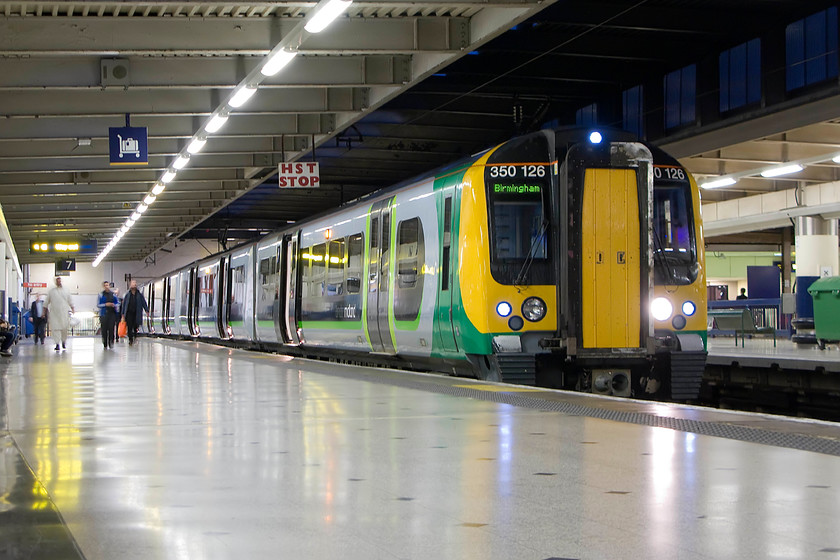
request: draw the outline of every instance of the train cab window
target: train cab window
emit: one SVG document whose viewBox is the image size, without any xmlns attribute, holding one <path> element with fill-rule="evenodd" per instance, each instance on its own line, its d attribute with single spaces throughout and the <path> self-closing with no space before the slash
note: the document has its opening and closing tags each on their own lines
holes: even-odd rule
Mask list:
<svg viewBox="0 0 840 560">
<path fill-rule="evenodd" d="M 549 194 L 551 183 L 550 149 L 547 136 L 543 134 L 532 134 L 505 145 L 490 156 L 485 167 L 484 176 L 488 200 L 488 217 L 490 229 L 490 270 L 495 280 L 501 284 L 510 285 L 546 285 L 552 283 L 552 267 L 549 246 L 549 216 L 546 208 L 550 199 Z"/>
<path fill-rule="evenodd" d="M 362 259 L 364 247 L 364 240 L 362 234 L 357 234 L 349 237 L 348 242 L 346 276 L 346 292 L 349 294 L 358 294 L 361 289 L 362 263 Z"/>
<path fill-rule="evenodd" d="M 441 274 L 441 291 L 449 291 L 450 275 L 451 245 L 452 198 L 453 197 L 446 197 L 444 203 L 443 241 L 442 251 Z"/>
<path fill-rule="evenodd" d="M 328 247 L 326 293 L 327 296 L 343 295 L 344 291 L 344 269 L 346 262 L 346 257 L 345 253 L 346 245 L 346 238 L 339 238 L 330 241 Z"/>
<path fill-rule="evenodd" d="M 397 275 L 397 280 L 394 298 L 394 312 L 396 320 L 413 320 L 417 318 L 422 300 L 423 284 L 423 269 L 425 262 L 425 250 L 422 223 L 419 218 L 413 218 L 399 223 L 397 231 L 396 259 Z"/>
<path fill-rule="evenodd" d="M 655 275 L 655 283 L 665 285 L 688 285 L 695 281 L 699 272 L 696 256 L 691 195 L 690 189 L 687 182 L 683 184 L 657 185 L 654 190 L 653 240 Z"/>
</svg>

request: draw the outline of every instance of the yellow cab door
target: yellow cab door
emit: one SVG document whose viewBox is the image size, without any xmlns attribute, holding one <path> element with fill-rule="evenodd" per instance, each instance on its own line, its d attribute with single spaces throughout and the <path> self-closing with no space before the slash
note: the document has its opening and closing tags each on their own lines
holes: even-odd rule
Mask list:
<svg viewBox="0 0 840 560">
<path fill-rule="evenodd" d="M 637 348 L 641 346 L 640 239 L 640 221 L 636 170 L 630 169 L 606 169 L 590 168 L 585 170 L 583 194 L 581 263 L 582 275 L 582 347 L 591 349 L 604 348 Z"/>
</svg>

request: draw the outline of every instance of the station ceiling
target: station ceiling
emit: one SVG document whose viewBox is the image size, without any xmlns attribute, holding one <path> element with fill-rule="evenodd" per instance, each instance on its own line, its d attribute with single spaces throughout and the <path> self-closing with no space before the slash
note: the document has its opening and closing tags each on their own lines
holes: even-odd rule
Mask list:
<svg viewBox="0 0 840 560">
<path fill-rule="evenodd" d="M 571 123 L 577 109 L 743 42 L 831 4 L 777 0 L 653 0 L 630 2 L 571 0 L 467 0 L 449 1 L 355 1 L 343 17 L 319 35 L 302 34 L 298 56 L 280 74 L 263 82 L 258 91 L 196 155 L 108 256 L 109 260 L 141 260 L 181 236 L 237 241 L 306 217 L 458 159 L 552 120 Z M 104 246 L 208 117 L 281 39 L 297 32 L 317 2 L 0 2 L 0 201 L 22 263 L 52 260 L 27 252 L 32 238 L 93 237 Z M 840 151 L 840 106 L 836 94 L 803 100 L 767 115 L 759 111 L 726 126 L 698 128 L 655 139 L 701 177 L 736 172 L 801 157 Z M 149 165 L 110 167 L 107 128 L 124 126 L 128 114 L 131 125 L 149 127 Z M 280 161 L 318 160 L 322 183 L 320 189 L 279 189 L 274 175 Z M 749 178 L 731 189 L 707 192 L 708 199 L 716 200 L 791 187 L 790 181 Z M 840 179 L 832 162 L 810 167 L 796 180 L 816 182 Z"/>
</svg>

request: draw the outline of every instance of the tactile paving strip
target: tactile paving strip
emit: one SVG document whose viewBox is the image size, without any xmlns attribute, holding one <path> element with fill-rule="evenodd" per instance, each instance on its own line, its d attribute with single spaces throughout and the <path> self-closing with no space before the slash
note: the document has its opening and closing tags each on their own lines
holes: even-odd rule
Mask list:
<svg viewBox="0 0 840 560">
<path fill-rule="evenodd" d="M 394 375 L 388 377 L 387 382 L 400 387 L 475 399 L 526 408 L 564 413 L 570 415 L 581 416 L 668 429 L 773 446 L 782 447 L 831 455 L 840 456 L 840 441 L 832 439 L 802 434 L 789 433 L 722 422 L 683 419 L 638 412 L 613 410 L 560 401 L 554 401 L 520 393 L 491 392 L 457 386 L 416 381 L 409 374 L 402 378 Z M 371 381 L 371 376 L 353 370 L 356 368 L 346 368 L 340 375 L 367 381 Z M 380 378 L 379 382 L 386 381 Z"/>
</svg>

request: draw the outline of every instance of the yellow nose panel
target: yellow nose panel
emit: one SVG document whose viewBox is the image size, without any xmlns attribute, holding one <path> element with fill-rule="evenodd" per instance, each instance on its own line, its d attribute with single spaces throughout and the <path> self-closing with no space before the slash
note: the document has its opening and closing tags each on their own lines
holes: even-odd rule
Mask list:
<svg viewBox="0 0 840 560">
<path fill-rule="evenodd" d="M 636 172 L 631 169 L 586 169 L 583 194 L 582 233 L 582 348 L 638 348 L 640 344 L 640 230 Z"/>
</svg>

